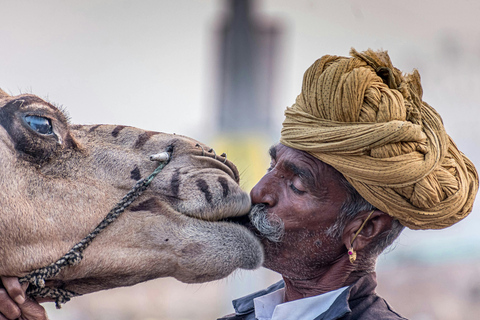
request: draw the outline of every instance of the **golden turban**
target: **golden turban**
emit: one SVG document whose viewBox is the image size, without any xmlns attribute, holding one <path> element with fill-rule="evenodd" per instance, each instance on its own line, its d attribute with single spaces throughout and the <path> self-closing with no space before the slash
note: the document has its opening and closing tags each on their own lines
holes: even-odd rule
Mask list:
<svg viewBox="0 0 480 320">
<path fill-rule="evenodd" d="M 286 109 L 280 142 L 287 146 L 308 152 L 320 160 L 336 168 L 368 202 L 397 219 L 404 225 L 412 229 L 439 229 L 448 227 L 459 221 L 471 212 L 478 185 L 478 175 L 473 164 L 456 146 L 453 141 L 446 133 L 440 116 L 433 108 L 423 101 L 419 73 L 415 70 L 410 74 L 404 75 L 392 65 L 387 52 L 375 52 L 371 50 L 360 53 L 352 49 L 350 53 L 352 57 L 325 56 L 315 62 L 305 73 L 301 92 L 293 106 Z"/>
</svg>

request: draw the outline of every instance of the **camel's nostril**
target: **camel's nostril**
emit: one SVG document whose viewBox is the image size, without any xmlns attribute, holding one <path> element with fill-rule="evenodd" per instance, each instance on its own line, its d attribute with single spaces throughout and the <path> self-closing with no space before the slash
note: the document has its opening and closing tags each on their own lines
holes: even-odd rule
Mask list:
<svg viewBox="0 0 480 320">
<path fill-rule="evenodd" d="M 218 156 L 213 148 L 209 148 L 208 150 L 204 149 L 204 147 L 198 143 L 194 147 L 199 148 L 202 150 L 202 156 L 205 156 L 219 161 L 222 163 L 231 170 L 232 175 L 231 175 L 234 180 L 238 183 L 239 181 L 239 174 L 237 169 L 235 165 L 231 162 L 227 160 L 227 154 L 223 153 L 219 156 Z M 222 161 L 221 157 L 225 158 Z M 213 152 L 213 156 L 212 158 L 212 154 Z"/>
</svg>

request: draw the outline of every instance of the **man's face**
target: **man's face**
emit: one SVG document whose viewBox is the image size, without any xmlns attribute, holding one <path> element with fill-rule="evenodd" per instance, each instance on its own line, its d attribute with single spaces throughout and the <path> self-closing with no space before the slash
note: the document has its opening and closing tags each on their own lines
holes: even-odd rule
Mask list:
<svg viewBox="0 0 480 320">
<path fill-rule="evenodd" d="M 291 278 L 301 278 L 313 276 L 333 263 L 343 254 L 345 249 L 340 239 L 334 239 L 326 234 L 326 230 L 334 223 L 346 196 L 346 191 L 340 184 L 338 180 L 340 173 L 307 153 L 279 144 L 270 149 L 271 165 L 268 171 L 251 191 L 251 196 L 253 205 L 264 204 L 267 212 L 267 220 L 271 221 L 280 220 L 284 223 L 284 235 L 282 240 L 278 243 L 262 238 L 265 249 L 265 259 L 264 266 Z"/>
</svg>

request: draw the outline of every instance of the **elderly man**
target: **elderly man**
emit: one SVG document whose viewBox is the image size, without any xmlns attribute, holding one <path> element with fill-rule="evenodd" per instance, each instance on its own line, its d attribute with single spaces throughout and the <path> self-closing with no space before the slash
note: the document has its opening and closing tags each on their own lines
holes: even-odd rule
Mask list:
<svg viewBox="0 0 480 320">
<path fill-rule="evenodd" d="M 325 56 L 315 62 L 305 73 L 302 90 L 294 105 L 286 110 L 280 143 L 270 149 L 271 163 L 269 170 L 250 193 L 253 205 L 250 216 L 250 227 L 262 240 L 265 250 L 265 267 L 282 274 L 284 280 L 265 290 L 234 301 L 235 313 L 221 319 L 404 319 L 376 294 L 375 266 L 377 256 L 396 239 L 405 226 L 412 229 L 439 229 L 448 227 L 461 220 L 471 212 L 478 185 L 478 175 L 472 163 L 457 148 L 445 131 L 440 117 L 435 110 L 422 100 L 422 90 L 418 71 L 405 76 L 393 66 L 386 52 L 358 52 L 352 49 L 351 58 L 331 56 Z M 19 303 L 26 320 L 45 317 L 42 307 L 31 302 L 23 303 L 22 293 L 15 279 L 5 279 L 8 292 Z M 0 293 L 0 309 L 3 313 L 20 311 L 3 289 Z"/>
<path fill-rule="evenodd" d="M 268 171 L 251 192 L 253 207 L 250 219 L 255 231 L 263 240 L 266 255 L 264 266 L 282 274 L 284 280 L 265 290 L 234 301 L 235 313 L 221 319 L 403 319 L 381 298 L 375 294 L 375 265 L 377 256 L 398 237 L 404 226 L 414 229 L 435 229 L 446 228 L 464 218 L 471 210 L 478 187 L 478 175 L 473 165 L 457 148 L 445 131 L 439 114 L 422 100 L 422 91 L 418 72 L 405 76 L 393 66 L 386 52 L 367 51 L 362 53 L 352 50 L 352 58 L 325 56 L 315 62 L 305 73 L 302 90 L 294 105 L 286 110 L 280 143 L 270 150 L 271 165 Z"/>
</svg>

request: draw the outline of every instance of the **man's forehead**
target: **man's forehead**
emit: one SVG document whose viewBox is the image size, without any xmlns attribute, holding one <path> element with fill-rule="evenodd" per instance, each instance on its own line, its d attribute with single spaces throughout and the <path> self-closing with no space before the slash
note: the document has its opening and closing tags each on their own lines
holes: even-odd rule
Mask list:
<svg viewBox="0 0 480 320">
<path fill-rule="evenodd" d="M 322 161 L 316 158 L 307 152 L 302 150 L 297 149 L 286 146 L 280 143 L 279 143 L 272 145 L 269 150 L 270 157 L 273 159 L 277 159 L 278 155 L 286 152 L 290 152 L 295 153 L 295 158 L 298 159 L 308 159 L 318 164 L 325 165 Z"/>
<path fill-rule="evenodd" d="M 305 168 L 305 165 L 309 167 L 313 177 L 319 182 L 327 176 L 336 180 L 340 180 L 342 174 L 334 168 L 305 151 L 289 147 L 279 143 L 278 144 L 272 145 L 269 150 L 269 154 L 273 160 L 277 160 L 279 156 L 284 154 L 287 150 L 295 153 L 295 157 L 292 157 L 289 162 L 294 162 L 297 167 Z"/>
<path fill-rule="evenodd" d="M 270 147 L 269 152 L 272 159 L 276 161 L 281 159 L 283 167 L 297 175 L 314 180 L 318 177 L 315 177 L 319 174 L 318 169 L 319 160 L 313 157 L 307 153 L 303 151 L 285 146 L 281 144 L 277 144 Z"/>
</svg>

